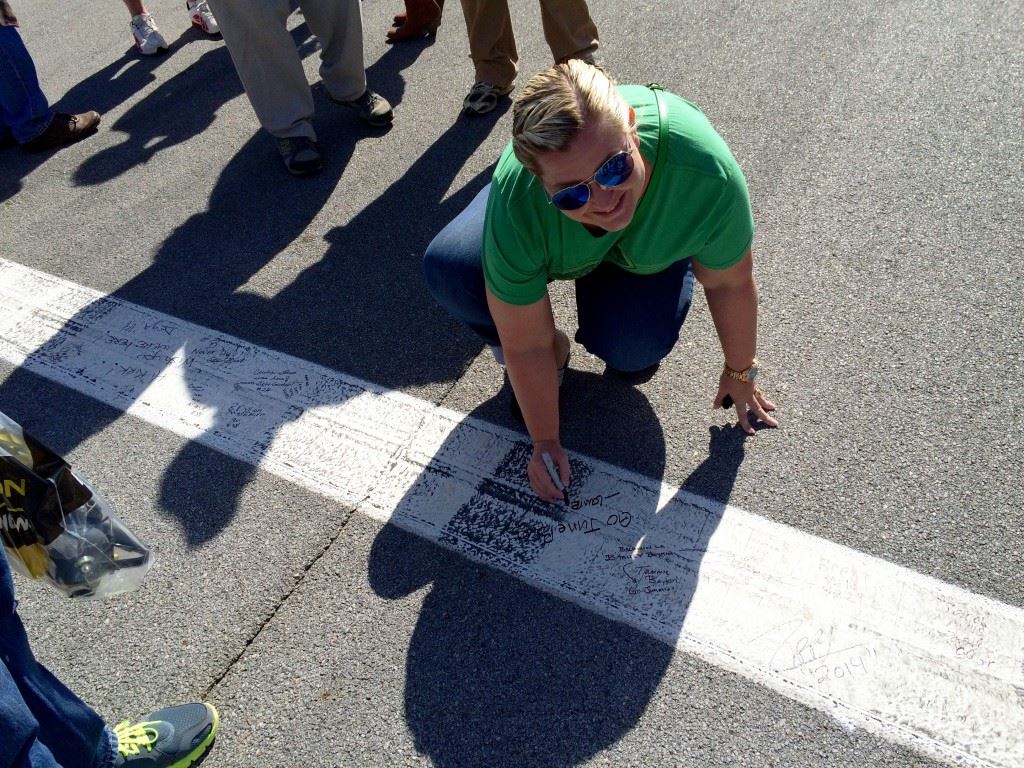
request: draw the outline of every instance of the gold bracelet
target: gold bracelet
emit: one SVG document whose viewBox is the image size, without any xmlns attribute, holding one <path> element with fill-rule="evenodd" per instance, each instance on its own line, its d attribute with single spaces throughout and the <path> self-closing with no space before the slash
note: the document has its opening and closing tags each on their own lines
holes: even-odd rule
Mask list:
<svg viewBox="0 0 1024 768">
<path fill-rule="evenodd" d="M 759 364 L 755 356 L 750 366 L 740 372 L 732 368 L 725 362 L 723 366 L 723 372 L 732 379 L 743 382 L 748 382 L 753 380 L 758 374 Z"/>
</svg>

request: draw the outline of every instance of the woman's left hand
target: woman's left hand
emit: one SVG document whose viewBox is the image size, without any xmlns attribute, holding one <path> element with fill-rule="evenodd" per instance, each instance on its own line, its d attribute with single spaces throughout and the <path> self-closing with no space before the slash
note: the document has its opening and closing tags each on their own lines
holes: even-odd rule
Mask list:
<svg viewBox="0 0 1024 768">
<path fill-rule="evenodd" d="M 723 373 L 720 378 L 719 386 L 713 407 L 717 409 L 723 406 L 723 402 L 728 395 L 736 409 L 739 424 L 747 434 L 755 435 L 755 430 L 750 422 L 750 414 L 768 426 L 777 427 L 779 422 L 769 414 L 776 409 L 776 405 L 767 398 L 754 382 L 736 380 Z"/>
</svg>

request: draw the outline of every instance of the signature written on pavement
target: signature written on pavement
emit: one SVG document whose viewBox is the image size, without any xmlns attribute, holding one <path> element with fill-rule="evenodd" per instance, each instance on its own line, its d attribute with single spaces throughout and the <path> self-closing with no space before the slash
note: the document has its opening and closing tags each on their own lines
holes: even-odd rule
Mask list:
<svg viewBox="0 0 1024 768">
<path fill-rule="evenodd" d="M 632 521 L 632 515 L 626 511 L 619 511 L 596 517 L 592 514 L 576 520 L 562 521 L 552 525 L 553 532 L 561 534 L 570 533 L 593 533 L 601 530 L 605 527 L 616 527 L 624 529 L 628 528 Z M 619 494 L 615 493 L 608 497 L 596 496 L 585 499 L 575 499 L 570 502 L 570 510 L 590 509 L 603 506 L 603 501 Z"/>
<path fill-rule="evenodd" d="M 628 595 L 665 593 L 673 591 L 680 579 L 672 570 L 654 565 L 642 564 L 634 562 L 627 562 L 622 565 L 623 572 L 629 580 L 626 589 Z"/>
</svg>

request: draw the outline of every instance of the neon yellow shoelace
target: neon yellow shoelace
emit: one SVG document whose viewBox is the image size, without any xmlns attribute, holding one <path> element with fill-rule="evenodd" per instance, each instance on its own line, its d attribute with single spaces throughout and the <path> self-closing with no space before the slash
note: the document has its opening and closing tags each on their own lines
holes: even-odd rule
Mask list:
<svg viewBox="0 0 1024 768">
<path fill-rule="evenodd" d="M 118 738 L 118 752 L 123 756 L 132 756 L 140 754 L 140 747 L 145 747 L 147 751 L 152 751 L 154 745 L 160 736 L 154 727 L 155 723 L 143 722 L 131 725 L 129 721 L 124 721 L 116 726 L 114 730 Z"/>
</svg>

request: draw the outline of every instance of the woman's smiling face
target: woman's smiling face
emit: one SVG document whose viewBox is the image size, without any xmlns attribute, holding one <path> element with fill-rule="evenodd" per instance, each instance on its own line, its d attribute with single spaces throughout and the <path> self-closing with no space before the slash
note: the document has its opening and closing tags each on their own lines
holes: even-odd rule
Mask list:
<svg viewBox="0 0 1024 768">
<path fill-rule="evenodd" d="M 602 117 L 589 122 L 563 150 L 539 154 L 536 161 L 540 171 L 540 179 L 549 196 L 560 190 L 593 178 L 596 171 L 611 157 L 625 150 L 631 153 L 634 167 L 628 179 L 618 186 L 606 188 L 590 180 L 590 200 L 579 209 L 561 212 L 575 221 L 609 231 L 617 231 L 625 228 L 631 221 L 648 182 L 649 168 L 639 151 L 639 144 L 635 128 L 629 128 L 625 133 L 617 120 Z"/>
</svg>

